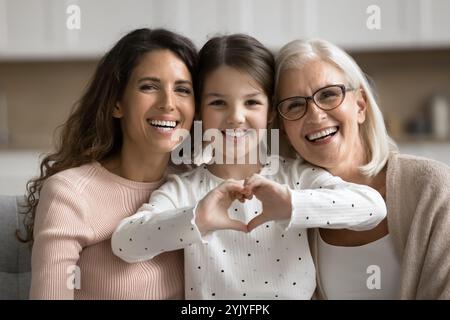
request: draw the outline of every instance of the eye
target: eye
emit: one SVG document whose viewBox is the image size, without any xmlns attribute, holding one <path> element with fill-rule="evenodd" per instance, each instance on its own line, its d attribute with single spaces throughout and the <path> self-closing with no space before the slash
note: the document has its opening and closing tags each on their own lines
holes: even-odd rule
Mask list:
<svg viewBox="0 0 450 320">
<path fill-rule="evenodd" d="M 190 88 L 186 87 L 178 87 L 177 89 L 176 87 L 176 92 L 178 92 L 184 96 L 188 96 L 192 94 L 192 90 Z"/>
<path fill-rule="evenodd" d="M 144 84 L 140 86 L 140 90 L 145 91 L 150 91 L 158 89 L 156 88 L 158 87 L 152 84 Z"/>
<path fill-rule="evenodd" d="M 257 105 L 261 105 L 262 103 L 260 101 L 253 99 L 249 100 L 248 100 L 244 103 L 247 105 L 252 106 Z"/>
<path fill-rule="evenodd" d="M 319 101 L 323 101 L 332 100 L 339 97 L 341 93 L 336 90 L 330 89 L 329 90 L 325 90 L 320 92 L 319 95 Z"/>
<path fill-rule="evenodd" d="M 222 107 L 226 105 L 225 101 L 220 99 L 216 99 L 218 100 L 212 100 L 212 101 L 208 103 L 208 105 L 220 107 Z"/>
<path fill-rule="evenodd" d="M 296 100 L 298 101 L 293 101 L 288 104 L 287 106 L 288 110 L 291 110 L 305 107 L 306 104 L 304 100 Z"/>
</svg>

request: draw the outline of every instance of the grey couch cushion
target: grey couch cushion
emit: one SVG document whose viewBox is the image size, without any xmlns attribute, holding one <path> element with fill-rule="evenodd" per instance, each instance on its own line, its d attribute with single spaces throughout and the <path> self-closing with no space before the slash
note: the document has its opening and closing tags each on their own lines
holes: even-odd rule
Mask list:
<svg viewBox="0 0 450 320">
<path fill-rule="evenodd" d="M 31 251 L 28 244 L 21 243 L 17 239 L 15 233 L 18 227 L 24 235 L 23 219 L 23 215 L 19 214 L 20 206 L 24 202 L 24 197 L 4 196 L 0 196 L 0 300 L 11 299 L 28 299 L 29 293 L 31 274 Z"/>
</svg>

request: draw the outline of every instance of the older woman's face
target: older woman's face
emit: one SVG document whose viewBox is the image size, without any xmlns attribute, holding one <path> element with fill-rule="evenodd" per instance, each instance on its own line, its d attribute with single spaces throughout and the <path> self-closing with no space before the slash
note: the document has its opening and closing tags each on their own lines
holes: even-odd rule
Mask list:
<svg viewBox="0 0 450 320">
<path fill-rule="evenodd" d="M 155 50 L 144 55 L 137 66 L 133 70 L 122 98 L 117 104 L 113 116 L 120 119 L 123 133 L 124 143 L 140 152 L 165 153 L 169 152 L 177 145 L 177 140 L 171 138 L 178 128 L 189 130 L 193 120 L 195 109 L 193 87 L 191 75 L 184 62 L 169 50 Z"/>
<path fill-rule="evenodd" d="M 359 134 L 359 125 L 365 121 L 366 103 L 358 88 L 358 90 L 347 92 L 344 100 L 340 106 L 330 111 L 321 110 L 311 100 L 308 105 L 306 114 L 300 119 L 293 121 L 283 120 L 283 126 L 291 144 L 299 155 L 307 161 L 313 164 L 327 169 L 333 172 L 335 168 L 354 164 L 356 159 L 364 153 Z M 277 95 L 278 101 L 294 96 L 310 96 L 320 88 L 330 85 L 343 84 L 349 88 L 349 84 L 342 72 L 331 64 L 321 61 L 314 61 L 306 64 L 299 69 L 288 69 L 281 72 L 279 82 Z"/>
</svg>

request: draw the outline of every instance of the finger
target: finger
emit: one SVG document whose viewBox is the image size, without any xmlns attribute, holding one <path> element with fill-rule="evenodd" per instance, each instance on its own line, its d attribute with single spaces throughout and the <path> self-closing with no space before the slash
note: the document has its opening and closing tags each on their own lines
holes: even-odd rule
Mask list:
<svg viewBox="0 0 450 320">
<path fill-rule="evenodd" d="M 257 178 L 261 175 L 254 173 L 256 174 L 252 174 L 249 178 L 248 176 L 244 181 L 244 187 L 251 183 L 252 182 L 256 179 L 259 179 Z"/>
<path fill-rule="evenodd" d="M 231 192 L 229 192 L 229 197 L 230 195 L 231 200 L 239 199 L 240 196 L 239 196 L 237 192 L 233 191 Z"/>
<path fill-rule="evenodd" d="M 253 194 L 257 195 L 258 191 L 264 189 L 266 192 L 270 192 L 276 189 L 279 184 L 276 183 L 262 176 L 258 175 L 257 177 L 255 176 L 249 183 L 246 187 L 247 189 L 245 190 L 251 190 L 252 194 Z"/>
<path fill-rule="evenodd" d="M 248 231 L 247 225 L 240 221 L 239 220 L 229 219 L 226 224 L 225 224 L 223 229 L 229 229 L 243 232 L 247 233 Z"/>
<path fill-rule="evenodd" d="M 252 191 L 246 187 L 244 187 L 241 193 L 242 197 L 246 199 L 251 199 L 253 195 Z"/>
<path fill-rule="evenodd" d="M 243 187 L 241 184 L 233 182 L 228 182 L 230 183 L 226 183 L 218 187 L 222 190 L 221 191 L 230 193 L 234 192 L 237 194 L 241 194 L 243 191 Z"/>
<path fill-rule="evenodd" d="M 231 199 L 236 199 L 242 202 L 246 202 L 244 201 L 249 198 L 248 197 L 246 194 L 242 192 L 233 191 L 229 193 L 231 194 L 229 195 L 233 198 Z"/>
<path fill-rule="evenodd" d="M 245 199 L 249 200 L 253 199 L 254 194 L 253 196 L 253 194 L 248 194 L 250 195 L 246 195 L 245 198 Z"/>
<path fill-rule="evenodd" d="M 242 194 L 239 194 L 238 198 L 238 202 L 239 200 L 242 204 L 243 203 L 246 201 L 246 197 Z"/>
<path fill-rule="evenodd" d="M 259 181 L 259 175 L 257 174 L 253 174 L 253 175 L 245 180 L 244 185 L 244 193 L 245 193 L 247 197 L 251 199 L 251 195 L 253 195 L 253 188 L 257 187 L 255 185 L 256 181 Z"/>
<path fill-rule="evenodd" d="M 233 179 L 228 179 L 224 181 L 223 180 L 222 184 L 234 184 L 238 185 L 243 186 L 243 182 L 241 181 L 240 181 Z"/>
<path fill-rule="evenodd" d="M 263 186 L 265 185 L 265 181 L 259 178 L 254 177 L 256 178 L 249 180 L 248 184 L 245 187 L 245 192 L 247 192 L 253 194 L 255 193 L 258 188 Z"/>
<path fill-rule="evenodd" d="M 248 232 L 250 232 L 262 224 L 270 220 L 268 217 L 266 217 L 262 212 L 261 214 L 252 219 L 247 225 Z"/>
</svg>

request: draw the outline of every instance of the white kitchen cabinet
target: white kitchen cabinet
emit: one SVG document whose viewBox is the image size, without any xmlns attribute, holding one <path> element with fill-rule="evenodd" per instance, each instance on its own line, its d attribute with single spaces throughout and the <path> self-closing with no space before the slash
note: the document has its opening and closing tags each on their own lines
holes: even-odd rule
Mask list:
<svg viewBox="0 0 450 320">
<path fill-rule="evenodd" d="M 47 17 L 46 0 L 27 1 L 21 0 L 14 1 L 6 0 L 0 0 L 0 43 L 1 55 L 11 52 L 24 53 L 30 52 L 31 53 L 43 52 L 45 48 L 49 49 L 49 43 L 47 35 L 49 31 L 49 26 Z"/>
<path fill-rule="evenodd" d="M 119 1 L 97 0 L 59 1 L 58 0 L 55 18 L 55 28 L 58 32 L 55 41 L 59 44 L 61 52 L 75 52 L 82 55 L 86 54 L 90 56 L 100 56 L 111 47 L 124 35 L 131 30 L 139 27 L 150 26 L 154 21 L 156 16 L 154 6 L 155 1 Z M 75 4 L 80 8 L 81 16 L 81 28 L 78 30 L 69 30 L 66 26 L 67 15 L 66 10 L 68 4 Z"/>
<path fill-rule="evenodd" d="M 289 41 L 299 38 L 322 37 L 348 49 L 409 48 L 421 47 L 450 46 L 450 1 L 443 0 L 242 0 L 34 0 L 0 0 L 0 60 L 40 59 L 98 58 L 122 36 L 127 32 L 137 27 L 164 27 L 188 36 L 200 47 L 209 38 L 217 34 L 240 32 L 251 34 L 272 49 L 277 49 Z M 65 26 L 69 15 L 66 11 L 69 5 L 77 5 L 81 10 L 81 30 L 70 30 Z M 374 5 L 380 9 L 381 26 L 380 30 L 368 30 L 367 21 L 371 14 L 367 9 Z"/>
<path fill-rule="evenodd" d="M 342 0 L 338 1 L 328 0 L 319 0 L 314 3 L 316 16 L 315 25 L 315 36 L 326 39 L 346 48 L 357 49 L 366 49 L 412 47 L 418 42 L 420 15 L 418 8 L 419 0 Z M 372 22 L 379 22 L 378 27 Z"/>
<path fill-rule="evenodd" d="M 420 22 L 420 42 L 423 47 L 436 47 L 449 46 L 450 42 L 450 0 L 420 0 L 421 21 Z"/>
<path fill-rule="evenodd" d="M 184 9 L 189 2 L 181 0 L 168 0 L 164 1 L 152 0 L 115 1 L 105 0 L 38 0 L 34 1 L 20 0 L 0 0 L 0 8 L 6 8 L 0 15 L 6 16 L 5 22 L 0 22 L 0 35 L 4 35 L 5 40 L 0 43 L 0 59 L 7 60 L 16 59 L 63 58 L 98 58 L 117 41 L 130 30 L 141 27 L 165 27 L 171 29 L 182 29 L 189 21 Z M 69 30 L 66 25 L 67 20 L 71 14 L 66 11 L 71 4 L 80 7 L 81 21 L 80 29 Z"/>
</svg>

